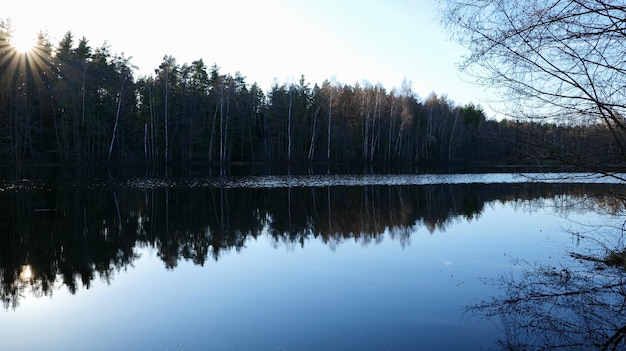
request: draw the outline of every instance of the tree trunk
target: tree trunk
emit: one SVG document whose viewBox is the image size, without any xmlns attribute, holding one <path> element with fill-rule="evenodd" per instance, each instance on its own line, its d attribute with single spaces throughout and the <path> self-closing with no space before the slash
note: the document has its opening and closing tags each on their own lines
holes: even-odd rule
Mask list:
<svg viewBox="0 0 626 351">
<path fill-rule="evenodd" d="M 118 93 L 118 101 L 115 120 L 112 136 L 109 148 L 107 161 L 109 161 L 110 163 L 111 155 L 116 136 L 118 125 L 120 113 L 122 97 L 123 87 Z"/>
<path fill-rule="evenodd" d="M 287 158 L 287 162 L 291 164 L 292 150 L 292 87 L 290 87 L 289 90 L 289 96 L 288 117 L 288 143 Z"/>
<path fill-rule="evenodd" d="M 330 91 L 329 102 L 328 120 L 327 131 L 327 160 L 328 166 L 330 166 L 331 146 L 331 129 L 332 109 L 332 87 L 328 90 Z"/>
<path fill-rule="evenodd" d="M 313 123 L 311 137 L 310 145 L 309 149 L 308 158 L 309 163 L 313 163 L 312 162 L 314 155 L 316 141 L 317 123 L 317 117 L 321 107 L 322 106 L 318 105 L 315 111 L 313 118 Z"/>
<path fill-rule="evenodd" d="M 211 125 L 211 129 L 209 142 L 208 151 L 208 161 L 211 162 L 213 161 L 213 147 L 214 141 L 215 127 L 217 119 L 217 115 L 219 107 L 216 103 L 216 107 L 214 113 L 213 120 Z"/>
<path fill-rule="evenodd" d="M 224 88 L 224 84 L 222 82 L 222 88 L 221 86 L 222 91 L 220 94 L 220 133 L 219 131 L 220 142 L 219 159 L 220 165 L 223 164 L 224 158 L 223 160 L 224 148 L 224 106 L 223 108 L 224 101 L 223 92 Z"/>
<path fill-rule="evenodd" d="M 168 106 L 169 100 L 169 88 L 168 90 L 169 82 L 169 64 L 166 68 L 165 91 L 165 118 L 165 162 L 168 166 L 170 161 L 169 150 L 169 104 Z"/>
<path fill-rule="evenodd" d="M 148 124 L 146 121 L 144 124 L 144 156 L 147 162 L 148 160 L 149 162 L 148 151 Z"/>
<path fill-rule="evenodd" d="M 372 134 L 370 143 L 369 148 L 370 148 L 369 153 L 369 162 L 372 163 L 374 159 L 375 151 L 380 135 L 380 120 L 378 124 L 378 130 L 376 127 L 377 115 L 379 106 L 380 98 L 380 89 L 376 88 L 376 93 L 375 102 L 372 120 L 372 130 L 371 134 Z"/>
<path fill-rule="evenodd" d="M 369 141 L 370 127 L 369 123 L 370 119 L 369 96 L 367 98 L 363 97 L 362 99 L 361 106 L 361 113 L 364 117 L 363 146 L 362 144 L 363 151 L 362 149 L 363 157 L 363 162 L 367 163 L 369 156 L 368 151 L 369 153 Z M 369 93 L 370 92 L 366 91 L 361 94 L 364 96 Z M 367 111 L 365 111 L 365 99 L 367 102 Z"/>
<path fill-rule="evenodd" d="M 458 110 L 457 110 L 454 115 L 454 122 L 450 137 L 448 149 L 448 160 L 450 163 L 451 159 L 452 148 L 454 133 L 457 125 L 458 115 L 459 114 Z"/>
</svg>

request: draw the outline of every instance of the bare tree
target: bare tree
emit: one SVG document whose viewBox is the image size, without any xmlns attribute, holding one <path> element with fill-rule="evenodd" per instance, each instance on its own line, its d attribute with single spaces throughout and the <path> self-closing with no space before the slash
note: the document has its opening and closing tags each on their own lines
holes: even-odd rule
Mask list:
<svg viewBox="0 0 626 351">
<path fill-rule="evenodd" d="M 611 131 L 611 142 L 619 159 L 626 160 L 626 79 L 626 5 L 625 1 L 587 0 L 532 0 L 523 2 L 512 0 L 441 0 L 444 6 L 444 23 L 454 39 L 469 49 L 470 53 L 459 66 L 480 84 L 498 89 L 501 94 L 505 114 L 516 119 L 523 118 L 541 119 L 568 125 L 577 124 L 602 124 Z M 606 166 L 599 164 L 580 165 L 601 172 L 611 172 Z"/>
</svg>

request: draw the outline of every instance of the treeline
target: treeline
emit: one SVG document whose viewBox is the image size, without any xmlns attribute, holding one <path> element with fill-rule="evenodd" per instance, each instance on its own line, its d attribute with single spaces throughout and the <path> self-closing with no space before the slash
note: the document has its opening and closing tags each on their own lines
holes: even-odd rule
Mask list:
<svg viewBox="0 0 626 351">
<path fill-rule="evenodd" d="M 202 162 L 216 164 L 234 163 L 369 164 L 387 165 L 428 163 L 491 164 L 544 162 L 548 160 L 568 161 L 567 154 L 607 163 L 621 162 L 608 141 L 610 129 L 595 124 L 584 127 L 489 120 L 480 106 L 469 104 L 460 107 L 444 96 L 433 94 L 421 101 L 406 83 L 398 90 L 388 91 L 379 84 L 366 83 L 350 85 L 326 81 L 312 86 L 302 77 L 298 82 L 276 83 L 265 93 L 257 83 L 248 84 L 241 73 L 223 74 L 216 64 L 208 68 L 202 59 L 180 65 L 173 56 L 165 56 L 152 76 L 135 78 L 133 65 L 128 57 L 111 53 L 107 45 L 91 48 L 86 37 L 76 40 L 70 31 L 53 46 L 44 34 L 40 34 L 36 48 L 27 54 L 19 52 L 10 46 L 10 29 L 5 22 L 0 22 L 0 160 L 14 164 L 31 163 L 100 164 L 109 162 L 163 164 Z"/>
</svg>

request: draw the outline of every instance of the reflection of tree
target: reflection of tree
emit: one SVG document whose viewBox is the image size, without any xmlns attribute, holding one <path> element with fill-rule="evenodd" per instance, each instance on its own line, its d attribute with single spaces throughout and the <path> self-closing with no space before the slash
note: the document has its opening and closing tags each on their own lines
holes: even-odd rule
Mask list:
<svg viewBox="0 0 626 351">
<path fill-rule="evenodd" d="M 537 267 L 527 270 L 518 278 L 503 278 L 499 283 L 505 287 L 505 297 L 482 302 L 470 307 L 469 311 L 490 317 L 500 317 L 505 337 L 499 341 L 505 350 L 615 350 L 626 348 L 626 319 L 624 313 L 626 306 L 626 277 L 620 272 L 616 272 L 612 269 L 583 269 L 577 270 L 548 267 Z"/>
<path fill-rule="evenodd" d="M 572 260 L 557 267 L 542 265 L 520 267 L 522 273 L 499 277 L 494 284 L 502 290 L 502 295 L 468 306 L 470 314 L 500 320 L 504 336 L 498 341 L 504 350 L 626 350 L 626 273 L 624 263 L 625 246 L 623 240 L 624 226 L 601 225 L 597 226 L 579 223 L 579 229 L 568 228 L 578 239 L 586 242 L 585 249 L 592 254 L 571 253 Z M 624 203 L 606 196 L 600 196 L 566 204 L 569 209 L 580 210 L 586 208 L 590 202 L 592 207 L 606 211 L 613 215 L 624 212 Z M 614 218 L 620 222 L 620 216 Z"/>
<path fill-rule="evenodd" d="M 100 277 L 109 282 L 116 270 L 124 269 L 136 259 L 135 247 L 155 247 L 166 267 L 174 269 L 180 260 L 189 260 L 201 266 L 209 259 L 218 260 L 225 251 L 243 249 L 247 240 L 257 238 L 265 232 L 277 244 L 304 246 L 310 240 L 318 239 L 332 247 L 344 241 L 358 241 L 364 245 L 380 242 L 386 233 L 403 245 L 409 244 L 411 235 L 423 228 L 429 233 L 444 231 L 449 222 L 478 217 L 489 202 L 554 198 L 556 194 L 589 195 L 607 193 L 606 185 L 518 184 L 468 184 L 462 185 L 387 186 L 360 186 L 269 188 L 205 188 L 165 187 L 141 190 L 99 185 L 94 189 L 87 186 L 40 190 L 24 189 L 0 193 L 0 221 L 5 225 L 0 237 L 0 294 L 5 307 L 17 306 L 19 297 L 32 290 L 38 295 L 49 295 L 55 285 L 64 285 L 73 293 L 82 285 L 89 288 L 93 279 Z M 26 281 L 19 278 L 26 265 L 34 274 Z"/>
<path fill-rule="evenodd" d="M 115 270 L 123 269 L 137 257 L 134 252 L 136 219 L 128 212 L 119 215 L 114 210 L 115 200 L 111 193 L 102 191 L 80 192 L 63 189 L 59 191 L 34 191 L 3 193 L 0 203 L 0 220 L 4 227 L 0 242 L 1 297 L 5 307 L 17 306 L 19 297 L 29 288 L 37 295 L 46 295 L 51 294 L 58 278 L 71 292 L 75 292 L 80 284 L 89 288 L 92 280 L 98 276 L 106 280 L 110 280 Z M 28 266 L 34 275 L 27 281 L 19 278 L 24 266 Z"/>
</svg>

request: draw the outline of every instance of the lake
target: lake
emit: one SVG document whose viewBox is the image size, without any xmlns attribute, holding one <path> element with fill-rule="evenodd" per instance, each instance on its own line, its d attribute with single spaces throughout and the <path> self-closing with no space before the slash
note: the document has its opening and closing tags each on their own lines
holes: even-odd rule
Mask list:
<svg viewBox="0 0 626 351">
<path fill-rule="evenodd" d="M 0 350 L 413 350 L 556 349 L 564 345 L 580 350 L 615 345 L 623 347 L 626 320 L 615 307 L 623 305 L 624 286 L 621 271 L 603 261 L 612 246 L 620 249 L 626 187 L 617 181 L 588 174 L 544 174 L 486 173 L 478 174 L 358 175 L 115 177 L 59 179 L 37 178 L 0 181 L 0 245 L 1 297 L 4 307 L 0 321 Z"/>
</svg>

